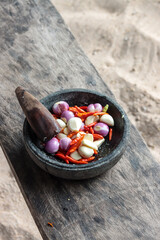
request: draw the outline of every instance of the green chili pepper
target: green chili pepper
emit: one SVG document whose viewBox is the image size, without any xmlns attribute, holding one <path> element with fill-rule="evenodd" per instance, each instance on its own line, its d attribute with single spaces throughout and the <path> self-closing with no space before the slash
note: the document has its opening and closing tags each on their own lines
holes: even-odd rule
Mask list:
<svg viewBox="0 0 160 240">
<path fill-rule="evenodd" d="M 103 109 L 102 111 L 104 112 L 108 112 L 107 111 L 109 107 L 108 103 Z"/>
</svg>

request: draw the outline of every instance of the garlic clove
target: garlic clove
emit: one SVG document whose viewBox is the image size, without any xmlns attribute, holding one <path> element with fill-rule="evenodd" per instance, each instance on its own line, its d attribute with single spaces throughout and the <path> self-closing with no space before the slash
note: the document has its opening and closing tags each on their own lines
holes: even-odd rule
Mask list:
<svg viewBox="0 0 160 240">
<path fill-rule="evenodd" d="M 60 119 L 56 119 L 56 120 L 62 128 L 65 128 L 66 127 L 66 123 L 64 121 Z"/>
<path fill-rule="evenodd" d="M 89 141 L 93 142 L 94 139 L 92 134 L 88 133 L 89 134 L 85 134 L 84 138 L 85 140 L 89 140 Z"/>
<path fill-rule="evenodd" d="M 74 152 L 69 155 L 74 159 L 77 160 L 83 159 L 82 158 L 78 152 L 79 151 L 74 151 Z"/>
<path fill-rule="evenodd" d="M 70 132 L 70 131 L 66 126 L 63 131 L 64 134 L 68 135 Z"/>
<path fill-rule="evenodd" d="M 85 121 L 85 124 L 86 126 L 94 122 L 97 122 L 99 120 L 99 116 L 97 114 L 96 116 L 90 115 L 92 116 L 88 116 Z"/>
<path fill-rule="evenodd" d="M 97 140 L 93 142 L 98 148 L 102 145 L 105 140 L 104 137 L 103 139 Z"/>
<path fill-rule="evenodd" d="M 76 139 L 74 138 L 80 137 L 80 134 L 78 133 L 74 135 L 70 138 L 72 139 Z"/>
<path fill-rule="evenodd" d="M 84 139 L 82 141 L 82 145 L 86 146 L 93 149 L 98 150 L 98 148 L 96 144 L 93 144 L 95 143 L 88 140 Z"/>
<path fill-rule="evenodd" d="M 72 136 L 71 139 L 74 139 L 81 136 L 82 134 L 86 135 L 85 134 L 84 132 L 78 132 L 78 133 Z"/>
<path fill-rule="evenodd" d="M 82 120 L 81 119 L 77 117 L 74 117 L 69 120 L 67 125 L 70 130 L 73 131 L 79 131 L 81 127 L 82 123 Z"/>
<path fill-rule="evenodd" d="M 107 114 L 106 114 L 102 116 L 101 115 L 100 122 L 106 123 L 108 126 L 114 126 L 114 120 L 111 115 Z"/>
<path fill-rule="evenodd" d="M 60 140 L 67 137 L 65 134 L 61 133 L 59 133 L 56 137 Z"/>
<path fill-rule="evenodd" d="M 78 149 L 78 153 L 84 158 L 88 158 L 92 156 L 93 156 L 94 152 L 94 150 L 88 147 L 84 146 L 80 146 Z"/>
</svg>

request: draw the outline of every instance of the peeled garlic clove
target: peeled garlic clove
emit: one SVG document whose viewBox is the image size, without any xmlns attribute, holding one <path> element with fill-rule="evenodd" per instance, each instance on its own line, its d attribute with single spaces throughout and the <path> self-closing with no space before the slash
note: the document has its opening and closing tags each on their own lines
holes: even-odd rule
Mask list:
<svg viewBox="0 0 160 240">
<path fill-rule="evenodd" d="M 104 137 L 103 139 L 97 140 L 93 142 L 98 148 L 102 145 L 105 140 Z"/>
<path fill-rule="evenodd" d="M 65 134 L 61 133 L 60 132 L 57 136 L 58 139 L 60 140 L 67 137 Z"/>
<path fill-rule="evenodd" d="M 77 160 L 79 160 L 83 158 L 79 155 L 78 151 L 74 151 L 74 152 L 69 155 L 74 159 Z"/>
<path fill-rule="evenodd" d="M 69 120 L 67 125 L 70 130 L 73 131 L 79 131 L 81 127 L 82 123 L 82 120 L 81 119 L 77 117 L 74 117 Z"/>
<path fill-rule="evenodd" d="M 79 132 L 72 137 L 70 138 L 73 139 L 74 139 L 83 135 L 84 136 L 87 134 L 83 132 Z"/>
<path fill-rule="evenodd" d="M 68 135 L 70 132 L 70 131 L 66 126 L 63 131 L 64 134 Z"/>
<path fill-rule="evenodd" d="M 93 144 L 95 143 L 88 140 L 84 139 L 82 141 L 82 145 L 86 146 L 93 149 L 98 150 L 98 146 L 97 148 L 96 144 Z"/>
<path fill-rule="evenodd" d="M 59 124 L 62 128 L 65 128 L 66 127 L 66 123 L 62 120 L 60 119 L 56 119 Z"/>
<path fill-rule="evenodd" d="M 80 132 L 71 137 L 71 139 L 74 139 L 81 136 L 80 133 Z"/>
<path fill-rule="evenodd" d="M 114 126 L 114 120 L 111 115 L 107 114 L 106 114 L 102 116 L 101 115 L 100 122 L 106 123 L 108 126 Z"/>
<path fill-rule="evenodd" d="M 97 116 L 90 115 L 92 116 L 87 117 L 85 121 L 85 124 L 86 126 L 90 124 L 98 121 L 99 120 L 99 116 L 95 115 Z"/>
<path fill-rule="evenodd" d="M 88 147 L 84 146 L 80 146 L 78 149 L 79 154 L 84 158 L 88 158 L 92 156 L 93 156 L 94 152 L 94 150 Z"/>
<path fill-rule="evenodd" d="M 88 140 L 92 142 L 93 142 L 94 138 L 93 139 L 93 135 L 88 133 L 87 135 L 86 133 L 83 139 Z"/>
</svg>

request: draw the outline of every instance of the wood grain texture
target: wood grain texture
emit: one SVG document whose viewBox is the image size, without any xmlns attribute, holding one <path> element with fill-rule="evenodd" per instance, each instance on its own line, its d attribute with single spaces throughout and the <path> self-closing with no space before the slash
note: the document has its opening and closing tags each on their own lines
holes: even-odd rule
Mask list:
<svg viewBox="0 0 160 240">
<path fill-rule="evenodd" d="M 109 171 L 97 178 L 83 181 L 68 181 L 55 178 L 38 168 L 29 157 L 24 147 L 22 139 L 22 128 L 24 117 L 14 93 L 15 88 L 19 85 L 23 86 L 27 90 L 36 97 L 40 99 L 50 93 L 60 89 L 80 87 L 88 89 L 93 89 L 106 94 L 113 96 L 109 89 L 102 80 L 93 66 L 78 45 L 75 39 L 64 23 L 62 18 L 51 3 L 47 0 L 17 0 L 11 1 L 1 1 L 0 7 L 1 25 L 0 36 L 1 62 L 0 67 L 1 79 L 0 102 L 0 120 L 1 124 L 0 135 L 3 147 L 7 155 L 8 161 L 12 169 L 25 199 L 44 239 L 96 240 L 121 239 L 125 240 L 132 239 L 160 240 L 160 165 L 154 160 L 136 129 L 132 125 L 131 130 L 131 138 L 127 149 L 123 157 L 117 165 Z M 47 221 L 54 222 L 54 229 L 47 226 Z"/>
</svg>

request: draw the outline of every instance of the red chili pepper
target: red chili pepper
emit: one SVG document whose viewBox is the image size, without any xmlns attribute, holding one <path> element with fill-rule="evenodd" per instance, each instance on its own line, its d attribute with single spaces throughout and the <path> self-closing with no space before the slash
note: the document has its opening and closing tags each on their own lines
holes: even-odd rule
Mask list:
<svg viewBox="0 0 160 240">
<path fill-rule="evenodd" d="M 98 154 L 98 151 L 94 149 L 94 153 L 95 155 Z"/>
<path fill-rule="evenodd" d="M 73 152 L 79 147 L 84 136 L 85 135 L 82 135 L 77 142 L 73 145 L 71 145 L 71 146 L 67 152 L 66 155 L 69 155 Z"/>
<path fill-rule="evenodd" d="M 60 152 L 58 152 L 54 155 L 58 157 L 59 157 L 59 158 L 64 160 L 68 165 L 69 163 L 69 162 L 66 158 L 64 154 Z"/>
<path fill-rule="evenodd" d="M 61 134 L 64 130 L 64 129 L 63 127 L 60 132 Z"/>
<path fill-rule="evenodd" d="M 69 111 L 71 111 L 75 114 L 78 113 L 77 109 L 74 107 L 69 107 Z"/>
<path fill-rule="evenodd" d="M 92 127 L 90 127 L 89 130 L 92 135 L 94 134 L 94 131 Z"/>
<path fill-rule="evenodd" d="M 98 123 L 96 122 L 94 122 L 90 124 L 85 127 L 92 127 L 96 124 Z"/>
<path fill-rule="evenodd" d="M 99 115 L 104 115 L 109 113 L 103 112 L 97 112 L 93 114 L 94 116 Z"/>
<path fill-rule="evenodd" d="M 112 137 L 112 128 L 110 128 L 109 133 L 109 141 L 111 141 Z"/>
<path fill-rule="evenodd" d="M 85 118 L 94 114 L 94 112 L 85 112 L 83 113 L 77 113 L 77 116 L 81 118 Z"/>
<path fill-rule="evenodd" d="M 77 145 L 75 146 L 70 147 L 66 154 L 66 155 L 70 155 L 72 152 L 76 151 L 77 147 Z"/>
<path fill-rule="evenodd" d="M 80 140 L 85 136 L 80 135 L 82 136 L 78 137 L 71 141 L 70 146 L 71 146 L 77 143 L 78 141 L 79 143 L 79 139 Z"/>
<path fill-rule="evenodd" d="M 79 112 L 81 113 L 85 113 L 85 111 L 77 106 L 76 104 L 75 107 L 78 111 Z"/>
<path fill-rule="evenodd" d="M 51 115 L 56 119 L 59 117 L 58 115 L 54 114 Z"/>
<path fill-rule="evenodd" d="M 88 126 L 84 126 L 85 131 L 89 131 L 89 127 Z"/>
<path fill-rule="evenodd" d="M 80 145 L 81 141 L 79 144 L 79 142 L 75 144 L 70 147 L 66 154 L 66 155 L 70 155 L 72 152 L 76 151 L 76 150 Z"/>
<path fill-rule="evenodd" d="M 99 139 L 103 139 L 103 136 L 99 134 L 93 134 L 94 140 L 97 139 L 95 140 Z"/>
<path fill-rule="evenodd" d="M 48 221 L 48 225 L 52 227 L 53 229 L 53 224 L 49 222 Z"/>
<path fill-rule="evenodd" d="M 87 108 L 87 106 L 81 106 L 80 108 L 84 110 L 88 109 Z"/>
<path fill-rule="evenodd" d="M 66 137 L 70 138 L 77 134 L 79 131 L 74 131 L 76 132 L 73 132 L 67 135 L 69 136 Z"/>
<path fill-rule="evenodd" d="M 80 160 L 86 162 L 87 162 L 91 161 L 95 159 L 95 156 L 92 157 L 83 159 Z"/>
<path fill-rule="evenodd" d="M 66 154 L 66 158 L 69 162 L 77 164 L 87 164 L 87 162 L 86 161 L 76 160 L 71 157 L 67 155 Z"/>
</svg>

